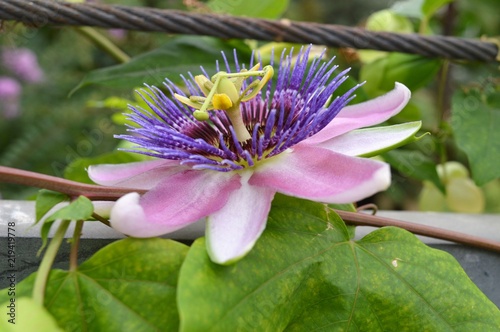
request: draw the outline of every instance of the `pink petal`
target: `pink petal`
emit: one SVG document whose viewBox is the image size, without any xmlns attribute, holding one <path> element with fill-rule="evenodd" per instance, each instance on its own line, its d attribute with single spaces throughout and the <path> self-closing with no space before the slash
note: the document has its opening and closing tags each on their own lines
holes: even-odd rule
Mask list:
<svg viewBox="0 0 500 332">
<path fill-rule="evenodd" d="M 347 156 L 321 148 L 300 144 L 295 146 L 291 152 L 285 152 L 273 158 L 259 166 L 249 182 L 253 185 L 267 187 L 288 195 L 329 203 L 350 203 L 363 199 L 387 188 L 390 183 L 390 169 L 388 164 L 374 160 Z"/>
<path fill-rule="evenodd" d="M 255 243 L 262 233 L 265 228 L 267 218 L 275 191 L 268 188 L 258 187 L 243 183 L 241 188 L 232 193 L 226 205 L 222 208 L 209 216 L 206 231 L 207 249 L 212 261 L 221 264 L 231 264 L 242 257 L 251 250 Z"/>
<path fill-rule="evenodd" d="M 318 144 L 316 146 L 346 155 L 353 156 L 364 156 L 368 155 L 373 156 L 388 150 L 393 149 L 413 139 L 421 126 L 421 121 L 412 122 L 395 125 L 360 129 L 351 131 Z"/>
<path fill-rule="evenodd" d="M 139 199 L 138 193 L 128 194 L 120 198 L 116 203 L 111 213 L 110 221 L 113 228 L 125 234 L 136 237 L 148 237 L 161 235 L 174 231 L 209 215 L 222 208 L 227 202 L 232 192 L 240 188 L 240 176 L 236 174 L 211 171 L 187 171 L 175 174 L 163 181 Z"/>
<path fill-rule="evenodd" d="M 304 141 L 310 144 L 317 144 L 352 130 L 381 123 L 400 112 L 409 101 L 411 93 L 407 87 L 400 83 L 396 83 L 393 90 L 381 96 L 365 102 L 345 107 L 339 113 L 329 124 L 318 133 Z"/>
<path fill-rule="evenodd" d="M 139 189 L 151 189 L 167 176 L 185 170 L 187 167 L 180 166 L 178 161 L 172 160 L 159 159 L 157 160 L 138 162 L 119 164 L 113 164 L 93 165 L 88 167 L 88 174 L 91 180 L 101 185 Z"/>
</svg>

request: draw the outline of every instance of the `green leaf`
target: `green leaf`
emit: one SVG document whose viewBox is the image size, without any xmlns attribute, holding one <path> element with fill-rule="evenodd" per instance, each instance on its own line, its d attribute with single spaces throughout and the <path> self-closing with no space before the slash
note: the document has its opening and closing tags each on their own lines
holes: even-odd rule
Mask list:
<svg viewBox="0 0 500 332">
<path fill-rule="evenodd" d="M 393 4 L 391 8 L 391 11 L 404 16 L 416 18 L 421 19 L 428 19 L 433 16 L 436 12 L 438 10 L 445 5 L 454 1 L 452 0 L 404 0 L 402 1 L 398 1 Z"/>
<path fill-rule="evenodd" d="M 30 331 L 45 332 L 62 332 L 63 330 L 59 328 L 55 320 L 45 308 L 36 303 L 33 299 L 25 297 L 14 297 L 14 302 L 10 301 L 2 303 L 0 307 L 8 314 L 0 319 L 0 331 L 5 332 L 26 332 Z M 10 310 L 9 306 L 13 306 L 14 312 Z M 12 312 L 14 315 L 10 316 Z"/>
<path fill-rule="evenodd" d="M 116 164 L 133 162 L 142 161 L 146 159 L 144 155 L 139 154 L 120 151 L 115 151 L 113 152 L 104 154 L 96 157 L 84 158 L 80 158 L 75 160 L 67 166 L 64 172 L 64 177 L 67 179 L 83 183 L 94 184 L 94 182 L 89 178 L 88 174 L 87 169 L 90 165 L 107 164 Z"/>
<path fill-rule="evenodd" d="M 426 180 L 432 182 L 443 194 L 445 190 L 443 183 L 441 181 L 437 172 L 435 162 L 426 156 L 421 152 L 417 150 L 408 150 L 398 149 L 386 153 L 382 156 L 390 165 L 405 175 L 409 177 L 423 181 Z"/>
<path fill-rule="evenodd" d="M 434 15 L 439 9 L 445 5 L 454 1 L 455 0 L 424 0 L 421 9 L 423 14 L 428 18 Z"/>
<path fill-rule="evenodd" d="M 500 311 L 471 281 L 453 257 L 447 253 L 427 247 L 412 234 L 401 229 L 389 227 L 375 231 L 356 243 L 350 238 L 343 222 L 335 213 L 325 210 L 324 205 L 301 200 L 278 197 L 271 211 L 266 229 L 253 250 L 239 262 L 230 266 L 221 266 L 211 262 L 206 252 L 204 238 L 198 239 L 191 248 L 181 269 L 178 290 L 178 301 L 182 331 L 356 331 L 496 331 L 500 323 Z"/>
<path fill-rule="evenodd" d="M 237 50 L 240 63 L 248 63 L 251 56 L 251 50 L 242 41 L 226 42 L 216 38 L 204 37 L 183 36 L 173 38 L 160 48 L 136 57 L 127 63 L 109 67 L 90 72 L 70 94 L 83 87 L 93 84 L 131 89 L 137 86 L 141 86 L 145 83 L 158 86 L 162 85 L 166 77 L 175 83 L 183 83 L 181 76 L 191 72 L 196 76 L 200 71 L 200 66 L 204 67 L 208 73 L 215 73 L 215 66 L 216 60 L 221 60 L 221 51 L 225 52 L 229 59 L 232 59 L 233 48 Z"/>
<path fill-rule="evenodd" d="M 279 18 L 284 12 L 287 9 L 289 1 L 287 0 L 259 1 L 238 1 L 216 0 L 212 0 L 207 3 L 207 5 L 210 9 L 218 13 L 228 14 L 237 16 L 241 16 L 272 19 Z"/>
<path fill-rule="evenodd" d="M 45 219 L 41 231 L 42 245 L 39 250 L 39 254 L 44 249 L 47 243 L 48 235 L 51 227 L 54 222 L 59 219 L 62 220 L 87 220 L 91 218 L 94 208 L 92 202 L 87 198 L 83 196 L 79 196 L 79 197 L 68 205 L 56 211 Z"/>
<path fill-rule="evenodd" d="M 368 95 L 372 97 L 380 95 L 393 89 L 395 81 L 405 84 L 412 92 L 428 84 L 435 76 L 441 65 L 442 60 L 438 59 L 431 59 L 416 55 L 412 55 L 397 53 L 389 53 L 386 57 L 380 58 L 370 63 L 365 64 L 361 69 L 360 76 L 360 81 L 366 81 L 364 88 Z"/>
<path fill-rule="evenodd" d="M 38 223 L 53 207 L 59 203 L 70 200 L 67 195 L 60 193 L 44 189 L 40 189 L 38 193 L 36 199 L 36 223 Z"/>
<path fill-rule="evenodd" d="M 500 168 L 498 162 L 498 156 L 500 156 L 500 119 L 500 91 L 491 90 L 490 91 L 474 89 L 467 92 L 463 91 L 457 91 L 452 98 L 452 105 L 451 124 L 458 147 L 466 153 L 470 164 L 473 180 L 480 186 L 496 178 L 500 177 Z"/>
<path fill-rule="evenodd" d="M 88 218 L 90 218 L 93 212 L 93 206 L 91 201 L 87 198 L 83 196 L 79 196 L 79 197 L 68 205 L 58 210 L 46 218 L 45 222 L 54 221 L 58 219 L 65 220 L 85 220 Z"/>
<path fill-rule="evenodd" d="M 100 250 L 73 272 L 58 270 L 51 270 L 47 286 L 44 305 L 65 331 L 105 331 L 109 332 L 138 331 L 178 331 L 178 314 L 175 299 L 178 274 L 188 248 L 184 245 L 170 240 L 156 238 L 150 239 L 136 239 L 128 238 L 113 243 Z M 32 275 L 17 285 L 17 296 L 27 296 L 31 294 L 36 273 Z M 0 302 L 6 301 L 7 293 L 3 290 L 0 294 Z"/>
</svg>

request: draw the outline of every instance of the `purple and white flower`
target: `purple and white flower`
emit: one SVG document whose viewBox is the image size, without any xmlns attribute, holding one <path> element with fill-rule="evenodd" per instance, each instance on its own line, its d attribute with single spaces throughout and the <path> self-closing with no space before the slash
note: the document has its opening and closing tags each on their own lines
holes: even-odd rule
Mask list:
<svg viewBox="0 0 500 332">
<path fill-rule="evenodd" d="M 404 85 L 397 83 L 394 90 L 378 98 L 359 104 L 347 106 L 355 89 L 337 97 L 336 90 L 346 79 L 346 71 L 335 74 L 337 67 L 316 58 L 308 63 L 309 48 L 302 50 L 292 66 L 291 55 L 282 56 L 274 84 L 248 76 L 247 81 L 234 79 L 229 81 L 236 87 L 237 94 L 223 91 L 217 95 L 232 101 L 221 109 L 209 93 L 211 84 L 204 70 L 204 77 L 184 79 L 190 96 L 207 96 L 199 98 L 188 98 L 180 88 L 168 81 L 165 86 L 174 98 L 167 97 L 160 89 L 153 87 L 144 92 L 150 111 L 133 107 L 130 119 L 139 126 L 128 129 L 133 134 L 117 136 L 137 144 L 137 152 L 155 157 L 154 160 L 126 164 L 90 166 L 89 173 L 92 180 L 103 185 L 125 187 L 148 191 L 143 195 L 133 192 L 120 198 L 111 210 L 110 220 L 112 227 L 133 237 L 150 237 L 172 232 L 206 217 L 207 250 L 213 262 L 228 264 L 242 257 L 252 248 L 264 229 L 274 194 L 279 193 L 326 203 L 348 203 L 358 201 L 387 188 L 390 183 L 390 166 L 383 162 L 363 157 L 376 155 L 413 139 L 420 126 L 420 122 L 374 128 L 358 129 L 380 123 L 398 113 L 410 99 L 410 92 Z M 208 121 L 197 121 L 193 115 L 200 111 L 195 102 L 207 99 L 213 110 L 207 115 Z M 234 71 L 224 56 L 226 73 L 248 73 L 241 70 L 235 53 Z"/>
</svg>

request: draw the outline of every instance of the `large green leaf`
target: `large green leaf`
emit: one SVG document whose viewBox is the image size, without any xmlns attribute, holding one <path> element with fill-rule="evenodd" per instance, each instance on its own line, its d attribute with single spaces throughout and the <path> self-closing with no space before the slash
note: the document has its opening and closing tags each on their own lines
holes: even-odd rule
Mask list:
<svg viewBox="0 0 500 332">
<path fill-rule="evenodd" d="M 382 156 L 389 164 L 405 175 L 409 177 L 423 181 L 426 180 L 432 182 L 443 194 L 445 190 L 444 186 L 438 175 L 435 162 L 418 150 L 410 150 L 398 149 L 386 153 Z"/>
<path fill-rule="evenodd" d="M 44 304 L 60 326 L 67 331 L 93 331 L 120 332 L 153 331 L 176 331 L 178 327 L 178 314 L 175 301 L 178 273 L 188 248 L 184 245 L 170 240 L 160 239 L 137 239 L 128 238 L 113 243 L 102 249 L 73 272 L 58 270 L 52 270 L 49 276 Z M 16 296 L 30 296 L 35 278 L 35 273 L 17 285 Z M 0 304 L 8 299 L 6 290 L 0 293 Z"/>
<path fill-rule="evenodd" d="M 363 87 L 369 96 L 377 96 L 394 88 L 394 82 L 399 82 L 405 84 L 410 90 L 414 91 L 426 85 L 434 78 L 442 63 L 441 59 L 431 59 L 416 55 L 412 55 L 397 53 L 391 53 L 386 56 L 366 64 L 361 68 L 360 75 L 360 81 L 367 81 Z"/>
<path fill-rule="evenodd" d="M 258 1 L 247 1 L 241 0 L 237 1 L 217 0 L 210 0 L 207 4 L 209 8 L 219 13 L 229 14 L 238 16 L 242 16 L 273 19 L 279 18 L 288 7 L 289 0 Z"/>
<path fill-rule="evenodd" d="M 500 91 L 486 89 L 482 90 L 475 89 L 467 91 L 457 91 L 452 98 L 452 114 L 451 123 L 457 144 L 468 156 L 473 178 L 478 185 L 482 185 L 496 178 L 500 177 L 500 168 L 498 162 L 498 156 L 500 156 L 500 119 Z"/>
<path fill-rule="evenodd" d="M 412 234 L 401 229 L 390 227 L 377 230 L 356 243 L 350 238 L 344 224 L 336 214 L 328 211 L 320 204 L 277 196 L 272 209 L 266 230 L 248 256 L 232 266 L 221 266 L 211 262 L 206 252 L 204 238 L 197 240 L 191 248 L 181 269 L 178 293 L 178 300 L 182 331 L 424 331 L 497 331 L 500 324 L 500 312 L 470 280 L 455 260 L 447 253 L 427 247 Z"/>
<path fill-rule="evenodd" d="M 160 86 L 167 77 L 175 83 L 182 83 L 181 74 L 186 75 L 191 72 L 195 75 L 200 74 L 200 66 L 204 67 L 210 73 L 215 73 L 215 66 L 216 60 L 221 60 L 221 51 L 225 52 L 229 59 L 233 58 L 232 53 L 235 48 L 238 52 L 239 62 L 248 63 L 251 55 L 250 49 L 242 41 L 224 42 L 220 39 L 209 37 L 201 37 L 183 36 L 173 38 L 160 48 L 138 56 L 126 63 L 93 71 L 86 75 L 72 93 L 82 87 L 94 84 L 132 89 L 145 83 Z"/>
</svg>

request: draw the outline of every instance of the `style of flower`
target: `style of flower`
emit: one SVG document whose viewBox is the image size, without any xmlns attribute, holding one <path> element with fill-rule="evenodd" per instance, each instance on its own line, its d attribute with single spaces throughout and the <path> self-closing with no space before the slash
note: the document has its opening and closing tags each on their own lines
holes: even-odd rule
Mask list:
<svg viewBox="0 0 500 332">
<path fill-rule="evenodd" d="M 156 86 L 142 92 L 150 110 L 131 107 L 130 119 L 138 125 L 129 129 L 132 134 L 117 136 L 137 144 L 137 152 L 152 156 L 154 160 L 125 164 L 91 166 L 88 171 L 92 180 L 103 185 L 125 187 L 148 191 L 143 195 L 133 192 L 120 198 L 111 210 L 110 221 L 113 228 L 134 237 L 150 237 L 172 232 L 206 217 L 206 236 L 207 250 L 214 263 L 229 264 L 241 258 L 252 248 L 264 229 L 273 197 L 277 193 L 328 203 L 348 203 L 360 200 L 387 188 L 390 183 L 390 166 L 384 162 L 359 156 L 371 156 L 412 140 L 420 127 L 420 122 L 375 128 L 357 129 L 383 122 L 400 111 L 410 99 L 410 92 L 404 85 L 396 83 L 395 89 L 385 95 L 363 103 L 347 106 L 356 87 L 341 95 L 335 96 L 336 90 L 346 79 L 346 70 L 334 75 L 337 66 L 318 57 L 308 63 L 310 47 L 302 50 L 294 60 L 291 55 L 282 55 L 274 86 L 270 80 L 274 68 L 256 66 L 248 70 L 242 69 L 234 53 L 235 71 L 231 71 L 228 59 L 224 56 L 226 72 L 219 72 L 210 79 L 207 73 L 184 80 L 190 97 L 168 80 L 165 86 L 174 98 L 168 97 Z"/>
</svg>

